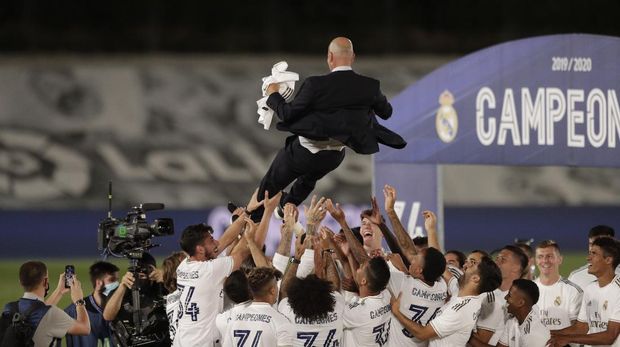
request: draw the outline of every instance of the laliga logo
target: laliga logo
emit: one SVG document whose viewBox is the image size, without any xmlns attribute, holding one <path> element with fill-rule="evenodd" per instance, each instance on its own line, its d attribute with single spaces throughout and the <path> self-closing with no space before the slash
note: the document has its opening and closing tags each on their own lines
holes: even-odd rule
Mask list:
<svg viewBox="0 0 620 347">
<path fill-rule="evenodd" d="M 454 99 L 453 95 L 446 89 L 440 96 L 439 99 L 440 106 L 437 112 L 436 119 L 436 129 L 439 139 L 445 143 L 449 143 L 454 140 L 458 131 L 458 120 L 456 111 L 452 106 Z"/>
</svg>

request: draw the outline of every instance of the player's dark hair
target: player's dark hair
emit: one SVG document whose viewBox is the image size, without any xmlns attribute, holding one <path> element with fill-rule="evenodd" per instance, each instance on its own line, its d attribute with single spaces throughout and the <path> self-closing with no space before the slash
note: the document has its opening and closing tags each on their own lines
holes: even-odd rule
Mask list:
<svg viewBox="0 0 620 347">
<path fill-rule="evenodd" d="M 521 268 L 520 274 L 521 273 L 522 275 L 527 268 L 528 268 L 529 260 L 526 254 L 520 247 L 513 245 L 506 245 L 500 250 L 507 250 L 511 252 L 517 259 Z"/>
<path fill-rule="evenodd" d="M 526 255 L 529 259 L 530 258 L 534 257 L 535 254 L 533 249 L 532 248 L 528 243 L 522 242 L 518 242 L 514 244 L 521 249 Z"/>
<path fill-rule="evenodd" d="M 251 292 L 254 297 L 259 296 L 264 296 L 267 292 L 269 285 L 272 280 L 276 280 L 283 276 L 281 272 L 273 268 L 263 267 L 254 268 L 249 274 L 248 279 L 249 285 Z"/>
<path fill-rule="evenodd" d="M 422 247 L 427 247 L 428 245 L 428 237 L 424 236 L 416 236 L 418 237 L 414 237 L 412 240 L 415 246 Z"/>
<path fill-rule="evenodd" d="M 457 258 L 459 265 L 460 268 L 463 268 L 464 264 L 466 260 L 466 257 L 464 253 L 460 251 L 456 250 L 450 250 L 445 253 L 446 255 L 450 254 L 454 254 Z"/>
<path fill-rule="evenodd" d="M 501 272 L 498 266 L 491 258 L 487 256 L 483 256 L 478 264 L 477 269 L 480 279 L 478 288 L 480 293 L 489 292 L 493 291 L 499 287 L 502 281 L 502 277 Z"/>
<path fill-rule="evenodd" d="M 605 225 L 599 225 L 592 227 L 589 231 L 588 236 L 589 238 L 606 236 L 611 237 L 615 237 L 615 231 L 613 227 Z"/>
<path fill-rule="evenodd" d="M 433 283 L 439 279 L 445 271 L 446 267 L 446 261 L 444 255 L 438 250 L 433 247 L 428 247 L 424 252 L 424 267 L 422 273 L 424 280 L 429 283 Z"/>
<path fill-rule="evenodd" d="M 383 257 L 375 257 L 368 260 L 368 265 L 366 269 L 366 273 L 368 281 L 368 289 L 372 292 L 379 292 L 383 291 L 386 287 L 389 281 L 390 277 L 390 272 L 389 267 L 387 263 Z"/>
<path fill-rule="evenodd" d="M 202 223 L 200 224 L 190 225 L 185 228 L 182 234 L 180 241 L 180 246 L 182 250 L 186 252 L 190 256 L 195 256 L 196 246 L 204 242 L 205 238 L 210 234 L 213 234 L 213 230 L 211 226 Z"/>
<path fill-rule="evenodd" d="M 602 249 L 604 257 L 612 257 L 613 259 L 612 265 L 614 270 L 620 263 L 620 243 L 616 240 L 610 237 L 600 237 L 594 240 L 592 245 L 600 247 Z"/>
<path fill-rule="evenodd" d="M 479 253 L 483 255 L 483 256 L 490 257 L 490 256 L 487 251 L 477 249 L 476 250 L 472 250 L 470 253 L 470 254 L 473 253 Z"/>
<path fill-rule="evenodd" d="M 34 290 L 38 285 L 42 283 L 44 279 L 47 274 L 47 269 L 46 265 L 42 262 L 38 261 L 29 261 L 23 264 L 22 264 L 19 270 L 19 277 L 20 283 L 26 292 Z"/>
<path fill-rule="evenodd" d="M 226 295 L 235 303 L 240 303 L 251 299 L 251 295 L 250 290 L 248 279 L 243 270 L 236 270 L 231 273 L 226 279 L 224 283 L 223 290 Z"/>
<path fill-rule="evenodd" d="M 174 292 L 177 288 L 176 279 L 176 271 L 178 267 L 183 260 L 186 256 L 186 253 L 182 252 L 175 252 L 166 258 L 165 258 L 162 264 L 163 270 L 163 285 L 166 290 L 170 293 Z"/>
<path fill-rule="evenodd" d="M 539 289 L 537 285 L 533 281 L 525 279 L 515 279 L 512 285 L 524 294 L 528 302 L 528 306 L 533 306 L 538 302 L 539 296 Z"/>
<path fill-rule="evenodd" d="M 336 301 L 332 291 L 331 282 L 322 279 L 313 274 L 301 279 L 296 277 L 291 280 L 287 290 L 288 300 L 295 316 L 304 318 L 310 321 L 313 321 L 327 317 L 328 313 L 333 311 Z"/>
<path fill-rule="evenodd" d="M 94 289 L 96 285 L 96 280 L 100 280 L 107 275 L 112 275 L 119 271 L 119 268 L 115 265 L 111 263 L 104 261 L 98 261 L 91 265 L 89 269 L 89 276 L 92 285 Z"/>
</svg>

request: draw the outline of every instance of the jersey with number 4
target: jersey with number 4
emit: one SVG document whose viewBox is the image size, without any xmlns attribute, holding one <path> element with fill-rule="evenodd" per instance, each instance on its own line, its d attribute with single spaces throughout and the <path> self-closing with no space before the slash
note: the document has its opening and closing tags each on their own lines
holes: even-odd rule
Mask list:
<svg viewBox="0 0 620 347">
<path fill-rule="evenodd" d="M 390 294 L 387 289 L 377 295 L 361 298 L 355 297 L 349 304 L 345 305 L 344 318 L 344 329 L 343 346 L 387 346 L 391 333 L 392 316 L 390 308 Z"/>
<path fill-rule="evenodd" d="M 302 317 L 296 316 L 287 298 L 283 299 L 280 303 L 278 309 L 293 325 L 294 331 L 294 341 L 293 346 L 300 347 L 320 346 L 325 347 L 337 347 L 341 345 L 343 329 L 344 298 L 339 292 L 331 292 L 335 300 L 334 309 L 324 317 L 317 320 L 310 320 Z"/>
<path fill-rule="evenodd" d="M 233 257 L 222 257 L 213 260 L 205 261 L 190 261 L 189 258 L 182 261 L 177 270 L 177 287 L 181 292 L 177 314 L 178 322 L 174 345 L 176 347 L 199 346 L 212 346 L 218 334 L 215 325 L 216 316 L 219 312 L 221 304 L 220 296 L 225 278 L 231 273 L 233 266 Z"/>
<path fill-rule="evenodd" d="M 388 286 L 394 295 L 401 293 L 400 312 L 410 319 L 424 326 L 428 324 L 435 316 L 442 306 L 444 306 L 448 297 L 448 288 L 446 282 L 441 278 L 431 286 L 419 279 L 406 275 L 401 272 L 391 272 L 390 280 Z M 393 321 L 393 331 L 390 337 L 390 346 L 398 347 L 403 346 L 414 346 L 421 347 L 429 345 L 427 341 L 421 341 L 416 338 L 400 324 L 397 319 Z"/>
<path fill-rule="evenodd" d="M 222 337 L 223 342 L 222 347 L 260 347 L 293 346 L 293 327 L 287 318 L 273 308 L 270 304 L 262 302 L 253 302 L 249 305 L 236 306 L 231 309 L 230 316 L 230 320 Z"/>
</svg>

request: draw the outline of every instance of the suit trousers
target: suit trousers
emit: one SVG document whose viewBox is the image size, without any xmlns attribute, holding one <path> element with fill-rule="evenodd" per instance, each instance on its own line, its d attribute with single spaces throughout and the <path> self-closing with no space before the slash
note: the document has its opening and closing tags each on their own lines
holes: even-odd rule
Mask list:
<svg viewBox="0 0 620 347">
<path fill-rule="evenodd" d="M 268 191 L 270 196 L 274 195 L 285 188 L 294 181 L 293 185 L 288 193 L 283 195 L 280 205 L 283 206 L 287 203 L 300 204 L 310 195 L 314 188 L 317 181 L 338 167 L 344 159 L 345 155 L 345 150 L 325 150 L 313 153 L 301 145 L 297 136 L 289 136 L 286 140 L 285 147 L 278 152 L 266 174 L 263 178 L 260 184 L 257 198 L 260 202 L 264 197 L 264 192 Z M 252 219 L 256 221 L 262 217 L 262 208 L 252 213 Z"/>
</svg>

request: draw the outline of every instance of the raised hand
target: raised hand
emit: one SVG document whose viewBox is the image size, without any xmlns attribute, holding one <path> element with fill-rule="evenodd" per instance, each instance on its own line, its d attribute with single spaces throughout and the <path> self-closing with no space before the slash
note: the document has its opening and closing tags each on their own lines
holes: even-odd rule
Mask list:
<svg viewBox="0 0 620 347">
<path fill-rule="evenodd" d="M 71 296 L 72 301 L 75 302 L 80 299 L 84 297 L 83 291 L 81 286 L 81 282 L 77 279 L 77 275 L 73 275 L 73 280 L 70 288 Z"/>
<path fill-rule="evenodd" d="M 247 205 L 246 210 L 250 212 L 254 211 L 264 204 L 265 200 L 257 201 L 257 197 L 258 193 L 258 187 L 254 192 L 250 199 L 250 200 Z M 266 190 L 265 195 L 265 199 L 268 197 L 268 193 Z"/>
<path fill-rule="evenodd" d="M 344 235 L 345 234 L 338 234 L 334 236 L 334 240 L 335 244 L 339 247 L 345 257 L 349 255 L 349 251 L 350 251 L 348 243 Z"/>
<path fill-rule="evenodd" d="M 276 194 L 271 198 L 269 196 L 269 192 L 265 190 L 265 197 L 263 201 L 265 209 L 268 210 L 273 211 L 278 205 L 282 196 L 282 191 L 281 191 Z"/>
<path fill-rule="evenodd" d="M 326 198 L 322 197 L 317 201 L 316 196 L 317 195 L 313 195 L 309 208 L 304 205 L 304 208 L 307 224 L 316 226 L 322 222 L 326 215 L 326 211 L 324 206 Z"/>
<path fill-rule="evenodd" d="M 257 230 L 257 224 L 252 221 L 249 217 L 245 217 L 244 220 L 246 224 L 245 226 L 245 230 L 243 234 L 244 238 L 249 242 L 254 242 L 255 238 L 256 228 Z"/>
<path fill-rule="evenodd" d="M 424 211 L 423 212 L 424 222 L 425 228 L 427 232 L 430 230 L 436 230 L 437 218 L 436 216 L 432 211 L 426 210 Z"/>
<path fill-rule="evenodd" d="M 284 207 L 283 213 L 284 212 L 283 224 L 287 230 L 288 231 L 293 231 L 295 225 L 298 220 L 298 211 L 297 207 L 293 204 L 291 203 L 287 203 Z"/>
<path fill-rule="evenodd" d="M 388 212 L 393 211 L 396 199 L 396 192 L 395 188 L 391 186 L 386 184 L 383 189 L 384 199 L 384 207 L 387 213 Z"/>
<path fill-rule="evenodd" d="M 382 224 L 384 222 L 383 217 L 382 217 L 377 204 L 376 197 L 373 196 L 371 199 L 372 210 L 372 214 L 370 215 L 365 215 L 373 224 L 378 225 Z"/>
<path fill-rule="evenodd" d="M 343 211 L 337 202 L 335 206 L 331 200 L 332 199 L 327 199 L 325 203 L 326 209 L 335 220 L 342 225 L 342 224 L 346 222 L 346 217 Z"/>
</svg>

